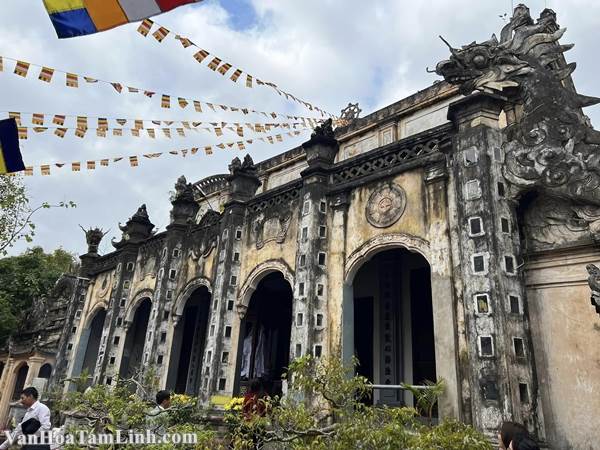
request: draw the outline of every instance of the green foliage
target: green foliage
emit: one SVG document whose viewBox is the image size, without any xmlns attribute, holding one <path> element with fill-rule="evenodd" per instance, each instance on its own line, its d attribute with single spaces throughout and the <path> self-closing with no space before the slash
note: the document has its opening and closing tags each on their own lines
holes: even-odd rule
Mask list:
<svg viewBox="0 0 600 450">
<path fill-rule="evenodd" d="M 76 207 L 75 203 L 71 201 L 52 204 L 45 202 L 34 208 L 31 207 L 27 196 L 27 192 L 21 175 L 0 175 L 0 256 L 6 256 L 9 249 L 17 242 L 22 239 L 31 244 L 35 235 L 35 225 L 32 221 L 33 216 L 39 211 L 43 209 L 56 208 L 63 208 L 67 209 Z"/>
<path fill-rule="evenodd" d="M 266 398 L 266 414 L 246 417 L 232 407 L 226 416 L 231 430 L 231 446 L 237 450 L 250 450 L 266 444 L 269 449 L 316 450 L 345 450 L 351 448 L 374 450 L 492 450 L 486 438 L 471 427 L 456 421 L 446 420 L 437 425 L 425 424 L 419 417 L 419 410 L 412 408 L 373 407 L 362 402 L 371 393 L 371 387 L 364 377 L 354 376 L 354 367 L 344 367 L 338 359 L 320 360 L 308 356 L 292 361 L 287 376 L 289 393 L 283 398 Z M 417 407 L 430 415 L 443 389 L 443 381 L 430 384 L 429 393 L 415 392 Z"/>
<path fill-rule="evenodd" d="M 430 425 L 433 417 L 433 411 L 438 399 L 443 393 L 445 389 L 445 381 L 441 379 L 435 382 L 428 380 L 425 381 L 425 385 L 428 389 L 418 389 L 417 387 L 402 383 L 402 386 L 413 394 L 415 401 L 416 407 L 420 414 L 428 418 Z"/>
<path fill-rule="evenodd" d="M 0 259 L 0 348 L 5 342 L 9 335 L 17 331 L 17 325 L 33 304 L 34 299 L 48 294 L 55 284 L 60 275 L 70 270 L 76 263 L 74 256 L 60 248 L 49 254 L 45 253 L 41 247 L 35 247 L 18 256 Z"/>
<path fill-rule="evenodd" d="M 81 424 L 66 431 L 78 436 L 80 432 L 93 433 L 107 433 L 116 436 L 118 431 L 125 438 L 130 431 L 144 434 L 146 429 L 158 434 L 167 434 L 183 433 L 196 436 L 196 445 L 185 445 L 185 449 L 204 450 L 226 450 L 218 440 L 214 432 L 206 428 L 204 417 L 197 404 L 197 398 L 184 395 L 173 395 L 171 408 L 157 413 L 153 402 L 148 399 L 157 391 L 157 379 L 153 368 L 149 368 L 144 376 L 137 379 L 118 380 L 114 387 L 98 384 L 83 389 L 89 376 L 85 373 L 74 379 L 66 380 L 77 384 L 78 390 L 63 394 L 58 391 L 55 401 L 59 411 L 72 417 L 81 417 Z M 183 446 L 172 444 L 151 444 L 145 445 L 134 443 L 115 445 L 97 445 L 100 450 L 118 448 L 124 450 L 143 448 L 149 450 L 172 450 Z M 82 448 L 80 445 L 68 446 L 64 450 L 74 450 Z"/>
</svg>

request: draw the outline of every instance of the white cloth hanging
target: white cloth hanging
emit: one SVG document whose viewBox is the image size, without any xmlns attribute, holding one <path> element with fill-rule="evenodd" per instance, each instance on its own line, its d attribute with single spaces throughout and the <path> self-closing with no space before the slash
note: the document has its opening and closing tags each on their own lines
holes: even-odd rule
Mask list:
<svg viewBox="0 0 600 450">
<path fill-rule="evenodd" d="M 250 364 L 252 352 L 252 332 L 244 339 L 243 346 L 242 362 L 241 373 L 241 377 L 249 378 L 250 368 Z"/>
</svg>

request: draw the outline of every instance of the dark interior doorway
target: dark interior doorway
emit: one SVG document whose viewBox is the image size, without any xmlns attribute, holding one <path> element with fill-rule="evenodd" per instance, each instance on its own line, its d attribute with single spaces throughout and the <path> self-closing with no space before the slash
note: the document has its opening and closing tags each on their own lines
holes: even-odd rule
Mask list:
<svg viewBox="0 0 600 450">
<path fill-rule="evenodd" d="M 23 364 L 18 370 L 16 378 L 12 395 L 12 401 L 19 401 L 21 393 L 23 391 L 28 374 L 29 368 L 27 364 Z"/>
<path fill-rule="evenodd" d="M 200 388 L 200 382 L 203 356 L 206 337 L 211 299 L 210 293 L 206 287 L 201 287 L 193 292 L 187 301 L 181 317 L 175 329 L 172 343 L 167 384 L 167 388 L 177 393 L 185 393 L 191 395 L 198 395 Z"/>
<path fill-rule="evenodd" d="M 89 336 L 84 357 L 82 369 L 86 371 L 89 376 L 93 377 L 98 357 L 106 314 L 106 310 L 101 308 L 95 315 L 89 327 Z"/>
<path fill-rule="evenodd" d="M 425 380 L 436 381 L 434 335 L 430 269 L 428 263 L 422 256 L 403 249 L 394 249 L 378 253 L 360 268 L 353 281 L 354 301 L 354 352 L 359 361 L 357 372 L 377 385 L 424 384 Z M 374 393 L 374 403 L 395 406 L 411 404 L 413 398 L 403 391 L 391 389 L 376 389 Z"/>
<path fill-rule="evenodd" d="M 147 329 L 152 305 L 151 300 L 147 298 L 140 302 L 135 312 L 133 321 L 127 333 L 125 341 L 119 374 L 119 378 L 131 378 L 135 376 L 141 367 Z"/>
<path fill-rule="evenodd" d="M 250 381 L 254 379 L 261 379 L 264 390 L 271 395 L 281 395 L 282 389 L 282 377 L 289 365 L 292 318 L 293 292 L 291 287 L 281 272 L 275 272 L 263 277 L 251 298 L 248 310 L 242 322 L 238 354 L 238 388 L 241 394 L 245 393 Z"/>
</svg>

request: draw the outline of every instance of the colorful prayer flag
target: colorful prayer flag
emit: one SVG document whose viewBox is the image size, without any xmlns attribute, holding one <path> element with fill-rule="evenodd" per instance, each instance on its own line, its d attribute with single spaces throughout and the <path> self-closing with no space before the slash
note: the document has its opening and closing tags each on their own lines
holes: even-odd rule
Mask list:
<svg viewBox="0 0 600 450">
<path fill-rule="evenodd" d="M 161 26 L 158 30 L 153 33 L 153 37 L 159 42 L 162 42 L 165 38 L 170 32 L 169 30 Z"/>
<path fill-rule="evenodd" d="M 45 6 L 59 38 L 67 38 L 91 34 L 113 28 L 124 24 L 141 20 L 166 12 L 183 5 L 198 2 L 203 0 L 44 0 Z"/>
<path fill-rule="evenodd" d="M 14 71 L 15 74 L 24 77 L 26 77 L 30 66 L 30 64 L 26 62 L 21 61 L 17 61 Z"/>
<path fill-rule="evenodd" d="M 38 113 L 34 113 L 32 117 L 32 123 L 36 125 L 44 125 L 44 114 Z"/>
<path fill-rule="evenodd" d="M 149 19 L 145 19 L 139 26 L 137 31 L 141 34 L 146 37 L 149 33 L 154 23 L 153 21 Z"/>
<path fill-rule="evenodd" d="M 78 88 L 78 76 L 77 74 L 67 73 L 66 78 L 66 86 L 69 87 Z"/>
<path fill-rule="evenodd" d="M 39 76 L 39 80 L 49 83 L 50 83 L 54 74 L 54 69 L 45 67 L 43 67 L 40 72 Z"/>
<path fill-rule="evenodd" d="M 237 81 L 241 75 L 242 74 L 242 70 L 238 69 L 237 68 L 230 78 L 233 82 L 237 82 Z"/>
<path fill-rule="evenodd" d="M 2 174 L 19 172 L 25 170 L 25 168 L 19 146 L 19 134 L 17 124 L 15 118 L 10 118 L 12 119 L 0 120 L 0 173 Z"/>
</svg>

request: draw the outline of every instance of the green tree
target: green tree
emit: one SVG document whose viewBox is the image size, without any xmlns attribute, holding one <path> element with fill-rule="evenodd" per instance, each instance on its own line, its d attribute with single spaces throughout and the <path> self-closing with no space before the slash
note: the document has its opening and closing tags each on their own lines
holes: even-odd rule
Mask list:
<svg viewBox="0 0 600 450">
<path fill-rule="evenodd" d="M 35 225 L 32 220 L 33 216 L 40 210 L 58 207 L 61 208 L 72 208 L 77 206 L 72 202 L 61 202 L 57 204 L 52 204 L 45 202 L 40 205 L 32 208 L 27 195 L 27 191 L 21 175 L 0 175 L 0 256 L 5 256 L 13 245 L 20 240 L 24 240 L 28 242 L 32 242 L 35 235 Z"/>
<path fill-rule="evenodd" d="M 64 273 L 69 271 L 76 263 L 74 256 L 62 249 L 58 249 L 51 253 L 45 253 L 41 247 L 36 247 L 26 250 L 22 255 L 0 259 L 0 346 L 4 345 L 8 337 L 15 332 L 22 317 L 31 307 L 34 299 L 48 294 L 51 290 L 59 277 Z"/>
</svg>

